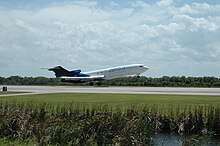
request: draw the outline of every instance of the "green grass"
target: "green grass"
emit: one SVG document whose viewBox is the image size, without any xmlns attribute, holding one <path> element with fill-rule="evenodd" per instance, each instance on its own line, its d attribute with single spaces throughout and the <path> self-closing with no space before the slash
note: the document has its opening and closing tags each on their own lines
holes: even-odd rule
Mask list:
<svg viewBox="0 0 220 146">
<path fill-rule="evenodd" d="M 38 143 L 33 140 L 27 140 L 23 141 L 16 139 L 17 140 L 13 140 L 5 138 L 0 138 L 0 145 L 3 146 L 36 146 L 37 144 Z"/>
<path fill-rule="evenodd" d="M 143 105 L 155 105 L 162 106 L 177 105 L 181 106 L 190 105 L 211 105 L 215 106 L 220 105 L 220 96 L 212 96 L 190 95 L 158 95 L 136 94 L 98 94 L 70 93 L 54 93 L 52 94 L 44 94 L 28 95 L 16 96 L 4 97 L 0 97 L 0 102 L 20 102 L 25 103 L 27 102 L 42 103 L 42 102 L 50 104 L 63 104 L 74 103 L 80 105 L 93 105 L 102 104 L 117 106 Z"/>
</svg>

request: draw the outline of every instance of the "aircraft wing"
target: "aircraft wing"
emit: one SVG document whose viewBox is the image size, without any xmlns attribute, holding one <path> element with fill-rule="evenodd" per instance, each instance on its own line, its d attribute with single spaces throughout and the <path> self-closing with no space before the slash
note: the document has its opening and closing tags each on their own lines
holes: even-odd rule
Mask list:
<svg viewBox="0 0 220 146">
<path fill-rule="evenodd" d="M 71 83 L 71 81 L 75 82 L 76 80 L 76 82 L 79 81 L 79 82 L 82 81 L 82 82 L 85 81 L 97 81 L 104 80 L 104 77 L 106 76 L 102 75 L 96 75 L 98 76 L 93 76 L 79 77 L 73 77 L 65 76 L 59 77 L 63 80 L 61 81 L 68 81 L 66 82 L 70 81 Z"/>
</svg>

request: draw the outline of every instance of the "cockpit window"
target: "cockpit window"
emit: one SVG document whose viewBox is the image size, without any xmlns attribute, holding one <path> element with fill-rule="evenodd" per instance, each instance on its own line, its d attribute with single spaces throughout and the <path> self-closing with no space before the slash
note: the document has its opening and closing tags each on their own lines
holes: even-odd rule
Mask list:
<svg viewBox="0 0 220 146">
<path fill-rule="evenodd" d="M 138 66 L 141 67 L 143 67 L 143 65 Z"/>
</svg>

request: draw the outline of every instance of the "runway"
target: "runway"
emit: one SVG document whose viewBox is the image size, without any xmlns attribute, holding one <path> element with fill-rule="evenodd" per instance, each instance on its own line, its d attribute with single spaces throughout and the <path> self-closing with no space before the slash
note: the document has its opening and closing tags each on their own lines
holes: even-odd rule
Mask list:
<svg viewBox="0 0 220 146">
<path fill-rule="evenodd" d="M 167 94 L 188 95 L 211 95 L 220 96 L 220 88 L 184 88 L 164 87 L 99 87 L 85 86 L 87 87 L 81 86 L 7 86 L 8 90 L 8 91 L 21 92 L 25 92 L 27 93 L 10 94 L 6 94 L 0 95 L 1 96 L 13 96 L 22 95 L 35 94 L 56 93 L 105 93 L 126 94 Z M 0 86 L 1 90 L 3 86 Z"/>
</svg>

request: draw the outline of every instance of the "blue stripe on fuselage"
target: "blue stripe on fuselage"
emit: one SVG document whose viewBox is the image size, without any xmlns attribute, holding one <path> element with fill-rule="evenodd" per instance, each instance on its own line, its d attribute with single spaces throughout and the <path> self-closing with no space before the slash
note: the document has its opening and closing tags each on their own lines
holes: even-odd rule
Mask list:
<svg viewBox="0 0 220 146">
<path fill-rule="evenodd" d="M 80 73 L 75 76 L 77 77 L 89 77 L 89 75 L 81 73 Z"/>
</svg>

